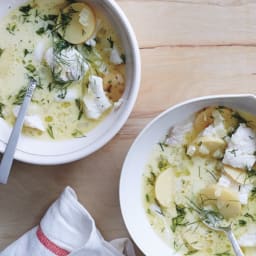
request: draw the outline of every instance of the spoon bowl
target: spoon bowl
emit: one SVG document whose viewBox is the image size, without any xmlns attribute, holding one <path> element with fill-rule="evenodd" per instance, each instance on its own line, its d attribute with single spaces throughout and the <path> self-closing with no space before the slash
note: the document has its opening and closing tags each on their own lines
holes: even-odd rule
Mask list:
<svg viewBox="0 0 256 256">
<path fill-rule="evenodd" d="M 200 217 L 202 221 L 208 228 L 213 230 L 216 231 L 224 232 L 229 240 L 233 248 L 234 252 L 236 256 L 244 256 L 244 255 L 232 231 L 232 222 L 229 223 L 225 221 L 223 217 L 222 216 L 218 214 L 219 215 L 214 214 L 214 216 L 211 211 L 206 211 L 208 212 L 202 211 L 201 213 L 199 212 Z"/>
</svg>

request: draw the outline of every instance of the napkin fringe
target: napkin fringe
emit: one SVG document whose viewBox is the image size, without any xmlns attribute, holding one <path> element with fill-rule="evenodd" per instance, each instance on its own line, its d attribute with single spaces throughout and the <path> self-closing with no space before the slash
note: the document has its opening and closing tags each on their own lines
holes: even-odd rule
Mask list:
<svg viewBox="0 0 256 256">
<path fill-rule="evenodd" d="M 46 248 L 50 251 L 57 256 L 66 256 L 70 254 L 70 252 L 64 249 L 63 249 L 48 239 L 44 233 L 43 232 L 40 226 L 39 226 L 36 232 L 37 237 L 40 243 Z"/>
</svg>

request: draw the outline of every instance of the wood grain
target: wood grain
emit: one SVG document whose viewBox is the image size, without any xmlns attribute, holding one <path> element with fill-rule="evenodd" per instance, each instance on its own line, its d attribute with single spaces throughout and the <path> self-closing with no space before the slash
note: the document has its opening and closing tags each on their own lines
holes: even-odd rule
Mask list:
<svg viewBox="0 0 256 256">
<path fill-rule="evenodd" d="M 255 93 L 256 79 L 256 1 L 239 0 L 189 0 L 163 1 L 138 0 L 134 1 L 118 0 L 119 4 L 128 17 L 136 33 L 141 51 L 142 65 L 142 78 L 140 92 L 134 109 L 129 119 L 125 125 L 113 140 L 100 150 L 88 157 L 76 162 L 59 166 L 35 166 L 22 163 L 16 161 L 13 167 L 9 184 L 0 188 L 0 250 L 39 222 L 40 218 L 51 203 L 68 184 L 77 191 L 82 204 L 90 211 L 103 235 L 107 240 L 128 235 L 126 228 L 123 222 L 119 206 L 118 189 L 120 173 L 125 156 L 135 138 L 147 123 L 165 109 L 177 103 L 195 97 L 213 94 L 238 93 Z M 143 254 L 137 250 L 138 256 Z"/>
</svg>

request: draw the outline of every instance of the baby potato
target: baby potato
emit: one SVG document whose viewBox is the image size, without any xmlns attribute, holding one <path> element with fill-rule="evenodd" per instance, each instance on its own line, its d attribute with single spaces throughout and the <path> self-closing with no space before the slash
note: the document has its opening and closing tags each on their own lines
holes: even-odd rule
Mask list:
<svg viewBox="0 0 256 256">
<path fill-rule="evenodd" d="M 199 133 L 203 130 L 208 126 L 213 123 L 214 119 L 213 120 L 212 112 L 213 112 L 215 108 L 213 107 L 207 107 L 197 113 L 194 122 L 194 129 L 195 129 L 197 133 Z"/>
<path fill-rule="evenodd" d="M 118 101 L 121 97 L 123 94 L 125 87 L 125 83 L 124 78 L 122 74 L 118 72 L 111 72 L 113 73 L 106 74 L 103 79 L 104 86 L 104 90 L 108 92 L 108 95 L 110 99 L 114 102 Z"/>
<path fill-rule="evenodd" d="M 216 184 L 213 184 L 200 191 L 199 196 L 199 197 L 204 205 L 211 205 L 216 206 L 219 211 L 223 217 L 227 219 L 239 216 L 241 213 L 241 204 L 239 200 L 238 193 L 229 188 L 223 187 Z"/>
<path fill-rule="evenodd" d="M 166 207 L 170 206 L 170 205 L 173 200 L 173 196 L 175 192 L 175 189 L 173 185 L 174 184 L 172 180 L 174 179 L 174 173 L 172 169 L 167 169 L 159 174 L 156 180 L 155 187 L 155 195 L 157 200 L 161 206 Z"/>
<path fill-rule="evenodd" d="M 250 183 L 248 179 L 247 180 L 248 176 L 245 171 L 246 170 L 238 169 L 240 168 L 235 168 L 231 166 L 227 165 L 224 165 L 223 168 L 225 174 L 226 174 L 236 182 L 240 184 L 243 184 Z"/>
<path fill-rule="evenodd" d="M 57 21 L 58 27 L 58 32 L 64 39 L 70 43 L 75 44 L 79 44 L 84 42 L 88 40 L 93 34 L 95 30 L 96 26 L 96 20 L 95 15 L 92 9 L 87 4 L 83 3 L 72 3 L 63 10 L 60 14 Z"/>
</svg>

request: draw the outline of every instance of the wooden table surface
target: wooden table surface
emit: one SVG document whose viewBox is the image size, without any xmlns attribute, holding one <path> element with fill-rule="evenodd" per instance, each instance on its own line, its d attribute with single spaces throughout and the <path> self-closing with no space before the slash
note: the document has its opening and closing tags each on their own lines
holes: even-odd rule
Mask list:
<svg viewBox="0 0 256 256">
<path fill-rule="evenodd" d="M 256 0 L 133 0 L 118 0 L 119 4 L 128 17 L 135 31 L 139 44 L 142 62 L 142 77 L 140 93 L 133 111 L 128 121 L 115 138 L 100 150 L 86 158 L 69 164 L 57 166 L 34 166 L 15 161 L 8 185 L 0 187 L 0 250 L 38 223 L 41 217 L 50 204 L 68 184 L 76 190 L 82 204 L 86 207 L 95 219 L 98 227 L 106 240 L 129 235 L 122 219 L 119 204 L 118 189 L 120 173 L 123 161 L 130 146 L 137 135 L 146 124 L 162 111 L 177 103 L 194 97 L 212 94 L 237 93 L 254 93 L 256 88 Z M 144 255 L 137 250 L 138 255 Z"/>
</svg>

